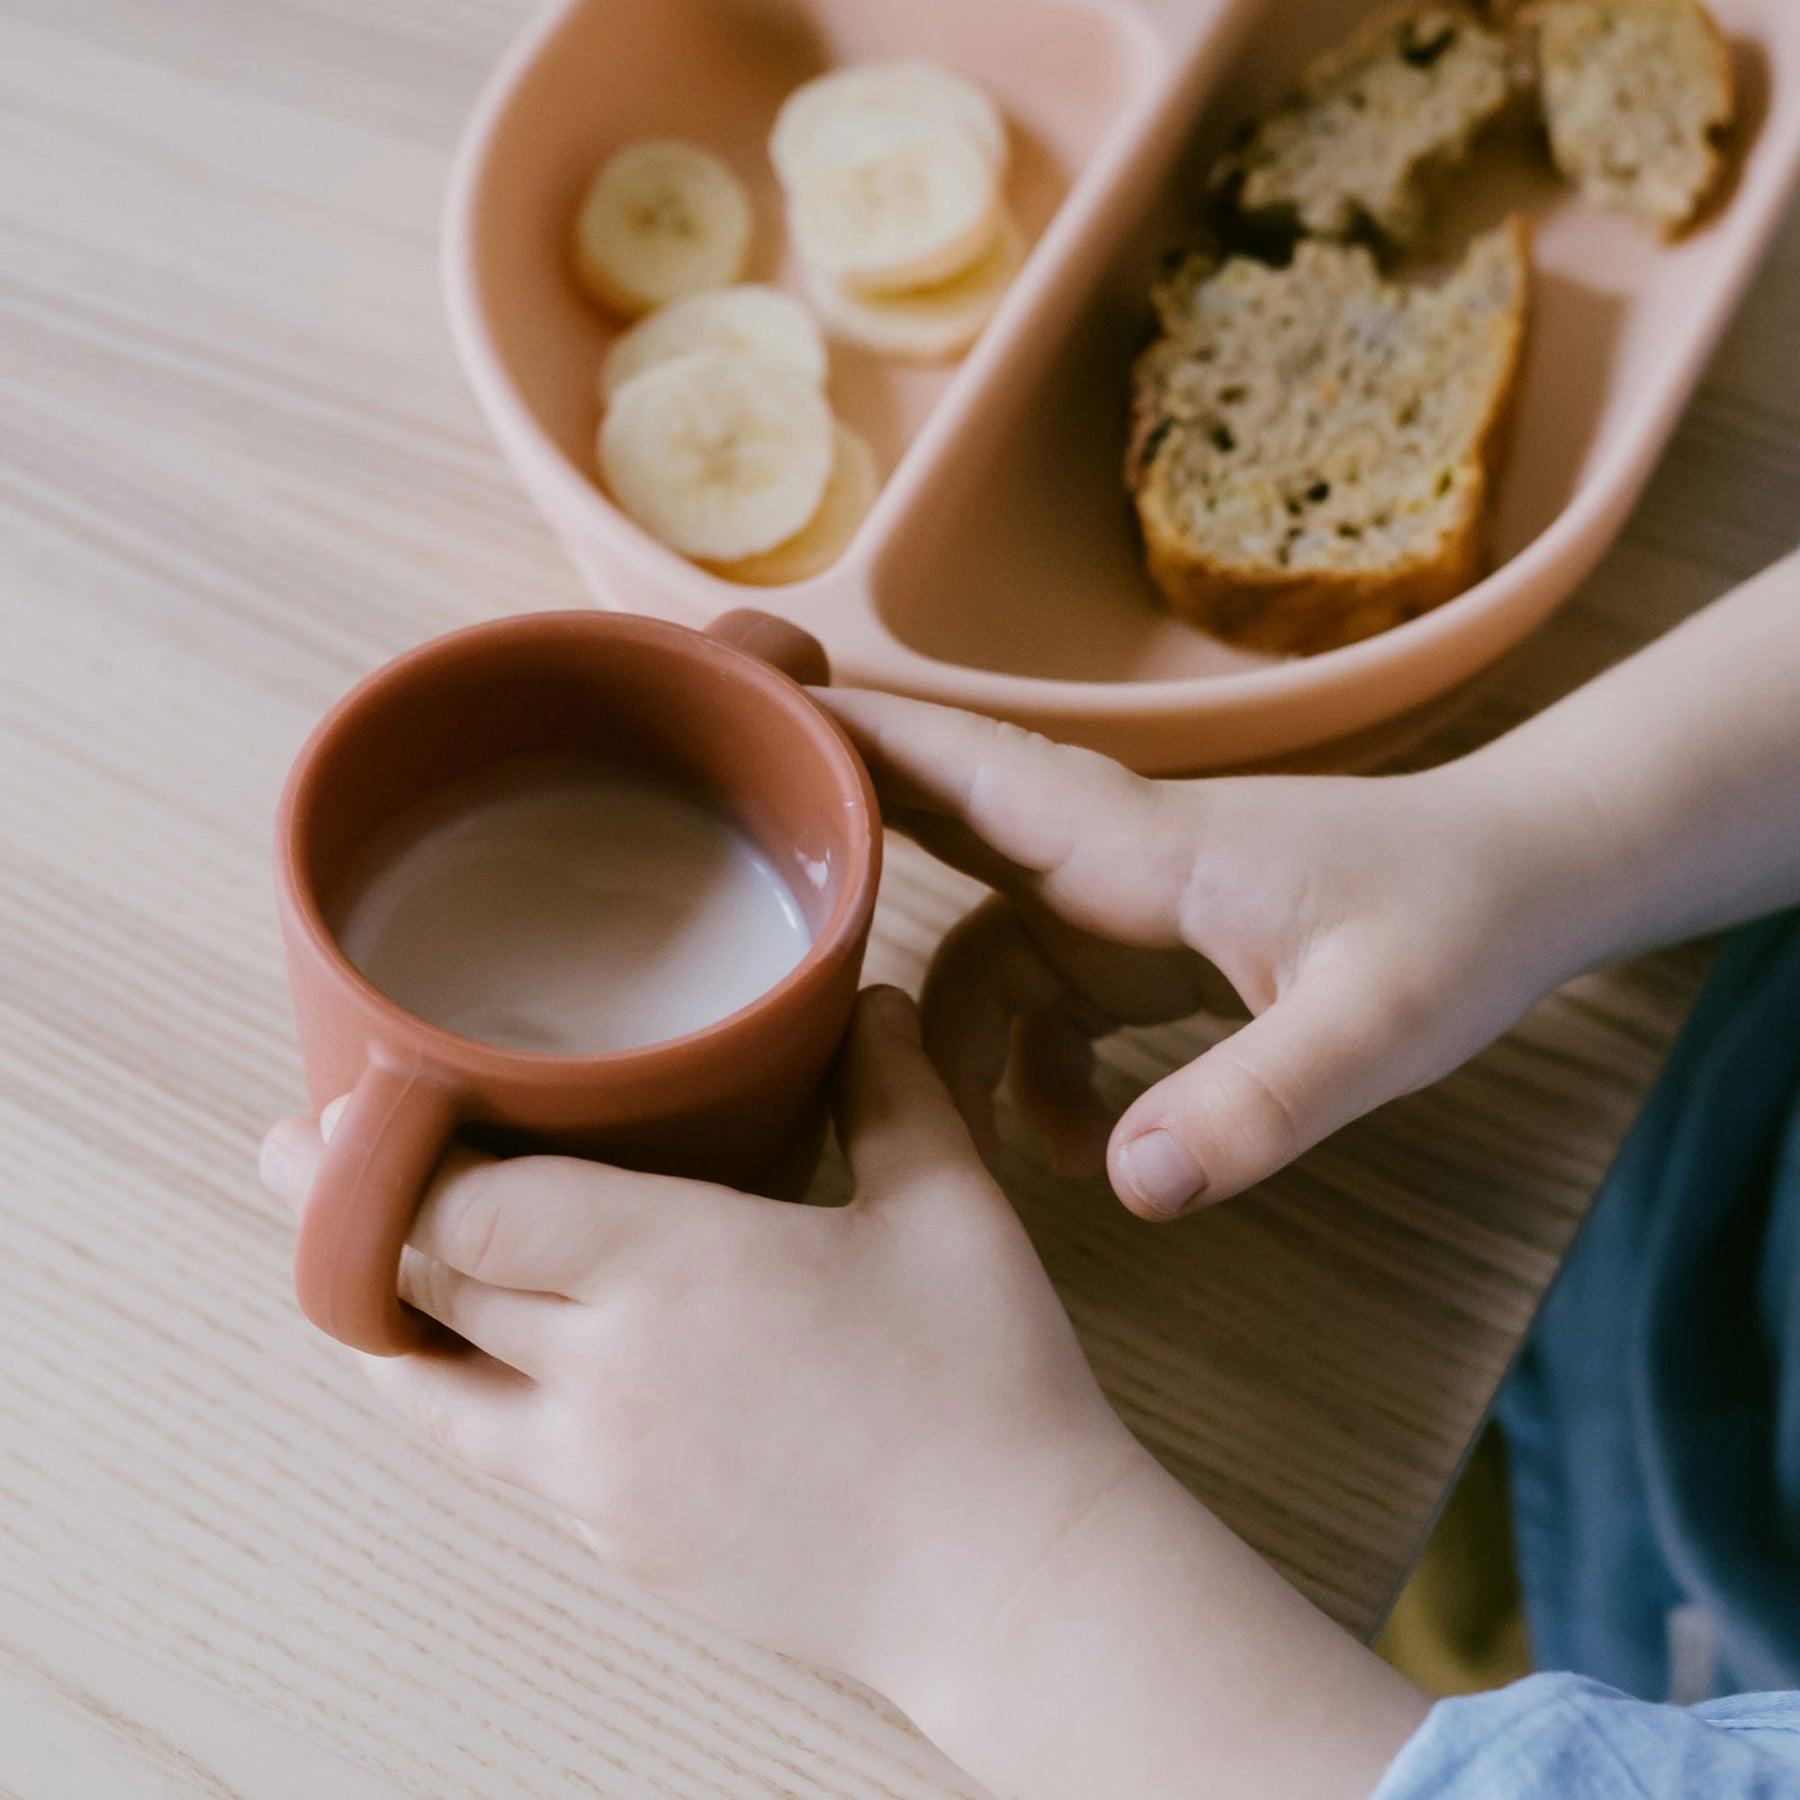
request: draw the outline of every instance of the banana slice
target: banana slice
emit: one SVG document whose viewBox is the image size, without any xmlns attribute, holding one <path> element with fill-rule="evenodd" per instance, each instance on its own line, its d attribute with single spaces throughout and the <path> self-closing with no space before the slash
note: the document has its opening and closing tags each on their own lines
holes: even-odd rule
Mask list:
<svg viewBox="0 0 1800 1800">
<path fill-rule="evenodd" d="M 574 256 L 577 274 L 593 297 L 612 310 L 631 318 L 682 296 L 735 282 L 743 267 L 752 229 L 751 205 L 742 183 L 721 160 L 695 145 L 675 140 L 643 140 L 624 147 L 603 165 L 588 188 L 575 221 Z"/>
<path fill-rule="evenodd" d="M 836 428 L 832 468 L 818 511 L 799 532 L 770 551 L 740 560 L 709 565 L 718 574 L 732 580 L 753 585 L 774 586 L 805 580 L 829 567 L 845 549 L 876 498 L 879 488 L 879 473 L 874 451 L 861 436 L 840 424 Z"/>
<path fill-rule="evenodd" d="M 650 314 L 614 341 L 603 363 L 599 385 L 603 402 L 608 402 L 623 384 L 651 366 L 704 349 L 749 354 L 793 364 L 823 384 L 829 363 L 823 336 L 813 315 L 804 305 L 777 289 L 762 284 L 741 284 L 686 296 Z"/>
<path fill-rule="evenodd" d="M 948 280 L 970 267 L 993 241 L 1000 211 L 1000 187 L 995 165 L 968 133 L 954 127 L 883 118 L 841 118 L 812 133 L 788 195 L 788 222 L 803 261 L 853 292 L 880 293 L 907 290 Z"/>
<path fill-rule="evenodd" d="M 834 459 L 833 419 L 820 387 L 812 375 L 792 363 L 725 351 L 700 351 L 657 364 L 618 388 L 600 426 L 597 450 L 601 473 L 613 497 L 629 516 L 668 545 L 692 557 L 725 562 L 771 550 L 799 532 L 819 509 Z"/>
<path fill-rule="evenodd" d="M 997 176 L 1004 168 L 1008 147 L 1005 123 L 997 107 L 977 86 L 921 58 L 849 66 L 812 80 L 791 94 L 780 110 L 770 140 L 770 156 L 783 185 L 796 186 L 809 160 L 814 139 L 845 120 L 897 120 L 930 128 L 948 126 L 964 132 L 993 165 Z"/>
<path fill-rule="evenodd" d="M 973 267 L 948 282 L 903 293 L 880 296 L 858 295 L 815 270 L 808 270 L 810 292 L 829 333 L 880 354 L 916 361 L 941 361 L 967 350 L 986 324 L 1024 260 L 1024 237 L 1011 217 L 1004 215 L 994 241 Z"/>
</svg>

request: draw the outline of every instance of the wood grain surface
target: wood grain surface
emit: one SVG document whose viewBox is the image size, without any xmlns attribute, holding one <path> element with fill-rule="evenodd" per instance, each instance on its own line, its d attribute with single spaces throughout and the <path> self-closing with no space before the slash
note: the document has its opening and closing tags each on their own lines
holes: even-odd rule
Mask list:
<svg viewBox="0 0 1800 1800">
<path fill-rule="evenodd" d="M 253 1177 L 258 1135 L 300 1097 L 266 869 L 280 775 L 317 713 L 358 675 L 424 636 L 498 612 L 579 603 L 577 583 L 504 471 L 454 368 L 436 297 L 435 219 L 449 148 L 483 74 L 523 18 L 523 0 L 0 0 L 0 1343 L 0 1790 L 34 1800 L 105 1794 L 719 1797 L 939 1800 L 973 1791 L 885 1708 L 846 1683 L 751 1649 L 628 1593 L 528 1503 L 405 1441 L 288 1298 L 289 1225 Z M 1458 1076 L 1347 1131 L 1255 1197 L 1173 1230 L 1136 1224 L 1097 1186 L 1054 1183 L 1017 1156 L 1006 1173 L 1111 1394 L 1167 1463 L 1346 1625 L 1368 1632 L 1390 1599 L 1610 1155 L 1692 996 L 1703 958 L 1685 950 L 1576 984 Z M 1793 217 L 1625 539 L 1576 602 L 1427 753 L 1457 751 L 1546 702 L 1791 546 L 1800 476 L 1800 218 Z M 974 890 L 895 845 L 870 974 L 908 982 Z M 1199 1027 L 1132 1036 L 1109 1056 L 1121 1093 L 1195 1051 Z M 370 1777 L 297 1774 L 344 1758 Z"/>
</svg>

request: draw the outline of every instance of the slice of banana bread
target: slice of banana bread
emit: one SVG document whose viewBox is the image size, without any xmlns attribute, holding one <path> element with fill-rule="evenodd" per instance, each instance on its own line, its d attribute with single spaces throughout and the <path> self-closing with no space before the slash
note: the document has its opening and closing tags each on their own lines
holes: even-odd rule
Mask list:
<svg viewBox="0 0 1800 1800">
<path fill-rule="evenodd" d="M 1246 141 L 1222 161 L 1211 178 L 1228 214 L 1236 213 L 1255 235 L 1373 238 L 1386 251 L 1416 245 L 1427 227 L 1436 189 L 1467 154 L 1475 135 L 1504 108 L 1509 94 L 1507 38 L 1488 27 L 1465 0 L 1403 0 L 1374 12 L 1343 44 L 1308 65 L 1294 94 L 1252 128 Z"/>
<path fill-rule="evenodd" d="M 1484 561 L 1488 504 L 1523 355 L 1531 282 L 1528 231 L 1518 218 L 1475 241 L 1454 273 L 1436 287 L 1387 282 L 1366 247 L 1303 240 L 1285 269 L 1248 258 L 1191 257 L 1155 294 L 1164 334 L 1138 361 L 1127 480 L 1135 495 L 1153 576 L 1175 612 L 1218 637 L 1266 652 L 1308 654 L 1351 643 L 1421 614 L 1474 582 Z"/>
<path fill-rule="evenodd" d="M 1595 203 L 1646 218 L 1672 237 L 1696 216 L 1717 185 L 1724 163 L 1723 145 L 1735 108 L 1729 48 L 1701 0 L 1535 0 L 1520 11 L 1520 24 L 1536 45 L 1541 101 L 1554 161 Z"/>
</svg>

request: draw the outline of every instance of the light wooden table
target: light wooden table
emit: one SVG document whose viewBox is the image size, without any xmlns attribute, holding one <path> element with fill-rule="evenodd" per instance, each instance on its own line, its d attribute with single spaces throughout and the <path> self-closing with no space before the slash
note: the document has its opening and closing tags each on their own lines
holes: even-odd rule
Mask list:
<svg viewBox="0 0 1800 1800">
<path fill-rule="evenodd" d="M 269 818 L 282 770 L 319 710 L 358 675 L 420 637 L 501 611 L 575 603 L 577 585 L 503 469 L 454 369 L 436 299 L 434 223 L 449 147 L 483 72 L 520 22 L 526 0 L 4 0 L 0 5 L 0 1426 L 0 1793 L 12 1796 L 710 1796 L 923 1800 L 971 1791 L 897 1720 L 847 1684 L 752 1650 L 627 1593 L 530 1506 L 403 1440 L 288 1300 L 289 1226 L 252 1174 L 258 1134 L 299 1096 L 267 876 Z M 1460 1075 L 1342 1134 L 1263 1193 L 1175 1231 L 1137 1225 L 1095 1186 L 1055 1185 L 1017 1161 L 1008 1177 L 1112 1395 L 1162 1457 L 1339 1619 L 1369 1631 L 1394 1592 L 1587 1201 L 1693 993 L 1701 959 L 1690 951 L 1577 984 Z M 1790 547 L 1800 488 L 1800 220 L 1792 220 L 1624 544 L 1436 752 L 1459 748 L 1539 705 Z M 896 846 L 870 972 L 908 982 L 972 890 Z M 1168 1030 L 1118 1047 L 1119 1080 L 1145 1080 L 1195 1048 L 1197 1030 Z"/>
</svg>

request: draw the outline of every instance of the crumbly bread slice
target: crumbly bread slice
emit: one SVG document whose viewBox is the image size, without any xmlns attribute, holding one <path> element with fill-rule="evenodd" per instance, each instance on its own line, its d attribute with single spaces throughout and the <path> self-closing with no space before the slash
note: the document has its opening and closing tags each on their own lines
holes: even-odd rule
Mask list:
<svg viewBox="0 0 1800 1800">
<path fill-rule="evenodd" d="M 1697 215 L 1718 184 L 1724 163 L 1723 144 L 1734 114 L 1734 83 L 1728 46 L 1701 0 L 1536 0 L 1519 14 L 1521 27 L 1535 39 L 1540 95 L 1553 158 L 1559 169 L 1595 203 L 1642 217 L 1674 236 Z"/>
<path fill-rule="evenodd" d="M 1190 259 L 1155 294 L 1164 334 L 1137 363 L 1132 448 L 1126 462 L 1154 577 L 1174 612 L 1220 638 L 1263 651 L 1303 655 L 1341 646 L 1414 618 L 1469 586 L 1482 570 L 1489 503 L 1523 359 L 1531 281 L 1528 230 L 1518 217 L 1473 242 L 1457 270 L 1437 287 L 1387 282 L 1366 247 L 1303 240 L 1285 269 L 1244 257 Z"/>
<path fill-rule="evenodd" d="M 1375 11 L 1343 44 L 1308 65 L 1294 94 L 1250 130 L 1250 136 L 1213 171 L 1214 190 L 1256 231 L 1340 239 L 1374 238 L 1384 249 L 1401 250 L 1418 244 L 1428 225 L 1436 192 L 1448 173 L 1464 160 L 1477 133 L 1503 110 L 1510 94 L 1508 41 L 1462 0 L 1403 0 Z"/>
</svg>

